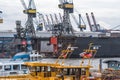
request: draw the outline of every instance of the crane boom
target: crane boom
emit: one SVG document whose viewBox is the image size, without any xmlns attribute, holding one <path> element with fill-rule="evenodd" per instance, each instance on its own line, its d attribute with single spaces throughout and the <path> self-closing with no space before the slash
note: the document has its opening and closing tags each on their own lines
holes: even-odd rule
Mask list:
<svg viewBox="0 0 120 80">
<path fill-rule="evenodd" d="M 35 4 L 33 0 L 30 0 L 29 3 L 28 8 L 31 9 L 29 8 L 35 9 L 36 9 L 36 8 Z"/>
<path fill-rule="evenodd" d="M 25 0 L 20 0 L 25 10 L 27 9 L 27 7 L 24 1 Z"/>
<path fill-rule="evenodd" d="M 62 4 L 62 2 L 63 1 L 59 0 L 59 3 Z"/>
<path fill-rule="evenodd" d="M 79 25 L 79 23 L 76 18 L 74 14 L 71 14 L 72 17 L 77 25 Z"/>
<path fill-rule="evenodd" d="M 98 31 L 98 26 L 97 26 L 95 18 L 93 12 L 91 12 L 91 14 L 93 21 L 96 31 Z"/>
<path fill-rule="evenodd" d="M 53 20 L 52 14 L 50 14 L 51 22 L 52 20 L 52 25 L 55 25 L 54 18 Z"/>
<path fill-rule="evenodd" d="M 59 14 L 61 24 L 63 20 L 63 19 L 60 13 Z"/>
<path fill-rule="evenodd" d="M 90 28 L 90 31 L 94 31 L 92 29 L 92 26 L 90 20 L 88 13 L 86 13 L 87 20 Z"/>
<path fill-rule="evenodd" d="M 54 14 L 55 18 L 56 24 L 59 24 L 59 21 L 56 14 Z"/>
<path fill-rule="evenodd" d="M 46 15 L 47 21 L 48 22 L 47 25 L 47 30 L 52 30 L 53 21 L 51 22 L 48 16 L 49 15 Z"/>
</svg>

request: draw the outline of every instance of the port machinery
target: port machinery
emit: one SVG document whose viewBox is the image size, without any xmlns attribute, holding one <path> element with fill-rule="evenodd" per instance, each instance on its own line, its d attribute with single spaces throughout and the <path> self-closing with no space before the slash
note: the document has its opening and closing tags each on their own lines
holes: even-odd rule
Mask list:
<svg viewBox="0 0 120 80">
<path fill-rule="evenodd" d="M 35 31 L 33 23 L 33 18 L 36 18 L 36 7 L 34 1 L 35 0 L 29 0 L 28 2 L 28 6 L 26 5 L 24 0 L 21 0 L 21 2 L 24 8 L 23 13 L 26 14 L 27 14 L 27 20 L 25 24 L 25 27 L 22 27 L 21 25 L 21 21 L 16 21 L 16 26 L 17 36 L 16 37 L 20 39 L 21 39 L 22 47 L 21 46 L 21 51 L 28 51 L 28 52 L 33 50 L 32 47 L 32 43 L 31 45 L 32 41 L 31 43 L 33 37 L 36 37 Z"/>
<path fill-rule="evenodd" d="M 53 25 L 53 29 L 52 30 L 53 36 L 50 37 L 50 42 L 49 40 L 50 45 L 53 45 L 53 53 L 55 53 L 51 55 L 58 57 L 60 55 L 59 53 L 64 47 L 65 49 L 70 42 L 73 46 L 75 40 L 74 31 L 72 25 L 70 21 L 70 14 L 74 12 L 74 5 L 72 0 L 64 1 L 66 0 L 59 0 L 60 4 L 57 6 L 61 9 L 63 9 L 63 16 L 61 17 L 61 21 L 60 25 L 59 23 L 55 25 Z M 16 21 L 16 25 L 17 29 L 16 27 L 17 33 L 17 37 L 21 39 L 23 47 L 22 45 L 22 51 L 28 51 L 26 50 L 31 51 L 33 47 L 35 49 L 37 49 L 36 46 L 36 45 L 39 46 L 36 42 L 39 42 L 35 40 L 38 40 L 36 36 L 34 27 L 33 22 L 33 18 L 36 18 L 36 14 L 37 14 L 36 8 L 33 0 L 30 0 L 28 6 L 28 8 L 26 5 L 24 1 L 25 0 L 21 0 L 21 2 L 24 8 L 23 12 L 26 14 L 27 14 L 28 17 L 25 25 L 25 27 L 24 29 L 21 25 L 21 22 L 20 21 Z M 42 15 L 43 21 L 44 19 Z M 56 17 L 55 17 L 56 19 L 58 18 Z M 60 44 L 61 46 L 61 47 L 59 46 Z M 52 20 L 52 15 L 51 18 Z"/>
</svg>

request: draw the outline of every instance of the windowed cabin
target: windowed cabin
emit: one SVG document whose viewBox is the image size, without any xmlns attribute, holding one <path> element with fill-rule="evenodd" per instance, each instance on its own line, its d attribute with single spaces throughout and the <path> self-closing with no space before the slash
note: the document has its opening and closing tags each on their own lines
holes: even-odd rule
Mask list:
<svg viewBox="0 0 120 80">
<path fill-rule="evenodd" d="M 23 62 L 17 62 L 19 61 L 15 62 L 17 61 L 12 61 L 10 62 L 1 62 L 0 65 L 0 76 L 5 76 L 17 74 L 26 74 L 28 70 L 26 66 L 25 66 Z"/>
<path fill-rule="evenodd" d="M 63 80 L 65 79 L 74 80 L 81 80 L 81 79 L 83 76 L 87 78 L 88 77 L 90 76 L 89 69 L 92 67 L 88 66 L 58 66 L 54 67 L 57 68 L 55 69 L 59 71 L 59 75 L 58 73 L 57 77 Z"/>
<path fill-rule="evenodd" d="M 56 69 L 51 66 L 58 66 L 59 64 L 46 63 L 34 62 L 26 62 L 25 65 L 27 65 L 31 75 L 34 76 L 38 77 L 43 80 L 49 77 L 55 77 L 57 73 L 57 70 L 54 70 Z"/>
<path fill-rule="evenodd" d="M 49 78 L 50 80 L 54 80 L 52 79 L 57 80 L 63 80 L 69 78 L 71 80 L 79 80 L 84 76 L 89 77 L 90 73 L 89 74 L 89 69 L 92 67 L 88 66 L 63 66 L 58 64 L 46 63 L 34 62 L 30 63 L 28 62 L 24 64 L 27 65 L 29 69 L 31 76 L 38 77 L 39 77 L 39 79 L 45 80 Z"/>
<path fill-rule="evenodd" d="M 120 61 L 114 60 L 107 60 L 103 62 L 107 64 L 107 68 L 110 68 L 116 70 L 120 70 Z"/>
</svg>

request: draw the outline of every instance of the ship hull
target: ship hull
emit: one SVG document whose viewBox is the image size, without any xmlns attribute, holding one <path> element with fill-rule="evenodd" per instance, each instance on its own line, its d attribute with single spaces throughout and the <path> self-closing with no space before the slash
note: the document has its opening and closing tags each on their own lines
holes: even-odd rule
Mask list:
<svg viewBox="0 0 120 80">
<path fill-rule="evenodd" d="M 120 37 L 116 37 L 118 36 L 114 37 L 76 37 L 74 41 L 74 47 L 78 47 L 78 48 L 74 50 L 70 57 L 73 58 L 80 58 L 79 54 L 83 52 L 83 50 L 88 48 L 89 45 L 88 44 L 92 42 L 93 44 L 94 42 L 94 44 L 99 46 L 99 48 L 96 55 L 94 56 L 97 58 L 105 58 L 120 57 Z M 0 41 L 0 57 L 7 57 L 11 56 L 10 57 L 19 51 L 19 49 L 16 50 L 16 46 L 15 45 L 18 45 L 19 47 L 20 43 L 20 42 L 16 40 L 16 41 L 14 39 L 15 39 L 13 35 L 17 33 L 13 33 L 9 32 L 10 33 L 4 32 L 6 33 L 0 33 L 1 34 Z M 48 56 L 53 57 L 52 55 L 49 54 L 53 54 L 54 48 L 53 50 L 53 45 L 50 45 L 49 42 L 51 34 L 41 32 L 40 34 L 39 32 L 39 36 L 37 35 L 38 37 L 33 39 L 33 45 L 32 45 L 34 50 L 38 50 L 41 53 L 43 53 Z M 6 46 L 10 48 L 9 49 L 7 48 L 6 47 Z M 4 36 L 2 35 L 5 34 Z M 12 42 L 14 41 L 15 41 L 16 42 Z M 61 41 L 64 42 L 66 41 Z M 69 42 L 68 40 L 67 42 Z M 14 45 L 12 44 L 14 43 Z"/>
<path fill-rule="evenodd" d="M 82 53 L 84 49 L 88 49 L 89 45 L 89 43 L 92 43 L 96 46 L 98 46 L 98 48 L 97 52 L 95 56 L 97 58 L 109 58 L 116 57 L 120 57 L 120 37 L 77 37 L 76 39 L 75 37 L 74 46 L 75 47 L 77 47 L 69 57 L 72 58 L 80 58 L 80 53 Z M 43 39 L 39 39 L 40 44 L 37 44 L 40 46 L 39 49 L 41 53 L 46 53 L 44 54 L 51 56 L 48 54 L 52 54 L 54 49 L 53 50 L 53 46 L 52 45 L 48 45 L 49 41 L 49 38 L 41 38 Z M 52 55 L 51 57 L 53 57 Z"/>
<path fill-rule="evenodd" d="M 120 57 L 120 37 L 80 37 L 76 38 L 75 46 L 79 47 L 73 52 L 74 53 L 70 56 L 74 58 L 77 57 L 77 58 L 81 56 L 79 56 L 80 52 L 84 51 L 83 50 L 88 48 L 88 44 L 90 43 L 94 43 L 95 46 L 96 44 L 99 48 L 96 55 L 95 56 L 95 57 L 100 58 L 116 57 Z"/>
</svg>

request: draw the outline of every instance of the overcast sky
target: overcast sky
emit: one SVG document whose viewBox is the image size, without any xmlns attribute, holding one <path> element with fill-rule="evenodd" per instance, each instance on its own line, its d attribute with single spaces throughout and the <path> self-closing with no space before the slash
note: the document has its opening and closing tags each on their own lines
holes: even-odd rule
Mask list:
<svg viewBox="0 0 120 80">
<path fill-rule="evenodd" d="M 116 27 L 114 26 L 120 25 L 120 0 L 74 0 L 74 3 L 75 13 L 79 13 L 82 14 L 82 15 L 86 22 L 85 12 L 86 13 L 88 13 L 90 15 L 91 12 L 93 12 L 95 16 L 97 23 L 98 23 L 103 26 L 109 28 Z M 0 0 L 0 10 L 3 11 L 2 16 L 1 14 L 2 18 L 3 16 L 4 22 L 3 24 L 0 24 L 0 31 L 3 30 L 15 30 L 16 24 L 15 26 L 15 21 L 17 20 L 21 20 L 23 24 L 22 24 L 23 26 L 26 19 L 27 18 L 25 14 L 23 14 L 23 11 L 24 9 L 20 1 L 21 0 Z M 34 1 L 36 5 L 37 11 L 39 11 L 39 12 L 44 14 L 55 13 L 62 13 L 62 10 L 58 8 L 59 0 L 34 0 Z M 86 24 L 88 24 L 87 21 Z M 23 0 L 26 1 L 28 0 Z"/>
</svg>

